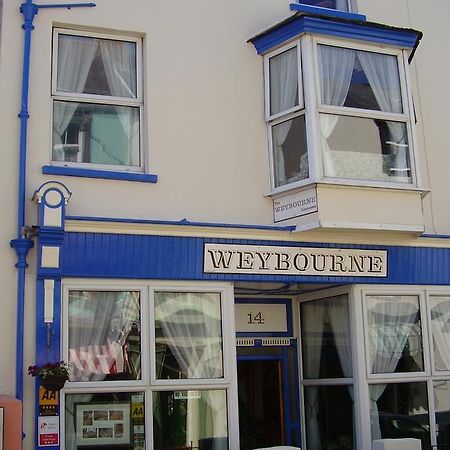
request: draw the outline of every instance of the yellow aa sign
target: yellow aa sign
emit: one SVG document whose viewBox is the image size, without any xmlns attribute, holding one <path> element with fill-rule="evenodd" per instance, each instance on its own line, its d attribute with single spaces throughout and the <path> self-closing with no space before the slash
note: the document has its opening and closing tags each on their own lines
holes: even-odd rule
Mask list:
<svg viewBox="0 0 450 450">
<path fill-rule="evenodd" d="M 58 405 L 58 392 L 54 391 L 50 391 L 41 386 L 39 389 L 39 405 Z"/>
<path fill-rule="evenodd" d="M 137 419 L 144 418 L 144 404 L 142 403 L 132 403 L 131 410 L 131 415 L 132 419 Z"/>
</svg>

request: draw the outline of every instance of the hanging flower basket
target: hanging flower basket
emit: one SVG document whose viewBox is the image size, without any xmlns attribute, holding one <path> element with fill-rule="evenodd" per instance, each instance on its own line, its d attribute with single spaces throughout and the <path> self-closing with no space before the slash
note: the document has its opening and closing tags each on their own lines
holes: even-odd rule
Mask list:
<svg viewBox="0 0 450 450">
<path fill-rule="evenodd" d="M 67 365 L 64 361 L 60 361 L 53 363 L 47 363 L 42 366 L 38 366 L 36 365 L 28 367 L 28 374 L 34 377 L 38 377 L 41 381 L 41 385 L 46 389 L 50 391 L 58 391 L 62 389 L 69 378 L 69 373 Z"/>
<path fill-rule="evenodd" d="M 51 391 L 60 391 L 64 386 L 67 380 L 64 378 L 56 376 L 47 376 L 46 378 L 42 378 L 41 380 L 41 384 L 46 390 Z"/>
</svg>

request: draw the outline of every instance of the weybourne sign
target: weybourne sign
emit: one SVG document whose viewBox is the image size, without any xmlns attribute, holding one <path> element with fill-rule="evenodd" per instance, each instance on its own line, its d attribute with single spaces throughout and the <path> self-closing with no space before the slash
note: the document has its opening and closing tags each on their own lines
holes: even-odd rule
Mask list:
<svg viewBox="0 0 450 450">
<path fill-rule="evenodd" d="M 370 250 L 327 248 L 298 247 L 258 246 L 247 245 L 205 244 L 204 249 L 204 273 L 256 274 L 285 275 L 303 275 L 381 277 L 387 277 L 387 251 L 381 250 Z"/>
</svg>

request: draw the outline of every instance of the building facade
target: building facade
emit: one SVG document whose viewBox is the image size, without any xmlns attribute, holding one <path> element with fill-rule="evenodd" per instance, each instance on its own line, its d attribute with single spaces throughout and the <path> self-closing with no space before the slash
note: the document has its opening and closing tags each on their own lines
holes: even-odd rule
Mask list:
<svg viewBox="0 0 450 450">
<path fill-rule="evenodd" d="M 283 444 L 308 450 L 364 450 L 380 438 L 417 438 L 424 449 L 444 449 L 450 446 L 450 215 L 447 205 L 446 96 L 444 85 L 446 60 L 435 62 L 445 49 L 447 2 L 438 0 L 431 15 L 430 6 L 416 1 L 310 0 L 301 3 L 273 0 L 171 2 L 99 0 L 95 3 L 3 3 L 0 47 L 1 132 L 5 158 L 2 165 L 2 287 L 0 393 L 23 400 L 24 448 L 163 450 L 249 450 Z M 61 391 L 45 390 L 40 381 L 27 375 L 27 365 L 52 363 L 62 360 L 69 363 L 70 378 Z"/>
</svg>

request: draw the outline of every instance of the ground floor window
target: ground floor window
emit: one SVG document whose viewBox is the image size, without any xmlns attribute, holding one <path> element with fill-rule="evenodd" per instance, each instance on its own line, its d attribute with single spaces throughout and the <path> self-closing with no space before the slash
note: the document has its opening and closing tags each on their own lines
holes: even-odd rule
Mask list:
<svg viewBox="0 0 450 450">
<path fill-rule="evenodd" d="M 236 447 L 237 425 L 236 380 L 233 376 L 236 370 L 235 343 L 233 320 L 233 300 L 231 286 L 213 283 L 203 284 L 150 282 L 146 283 L 120 283 L 110 282 L 84 283 L 67 281 L 63 285 L 63 352 L 71 367 L 70 381 L 63 392 L 64 418 L 64 450 L 71 450 L 144 450 L 230 450 Z"/>
<path fill-rule="evenodd" d="M 302 397 L 305 428 L 304 446 L 309 450 L 349 450 L 370 448 L 374 439 L 416 438 L 420 440 L 424 450 L 443 450 L 450 447 L 450 298 L 444 288 L 388 286 L 354 286 L 312 294 L 301 299 L 300 310 L 302 367 L 301 372 Z"/>
</svg>

